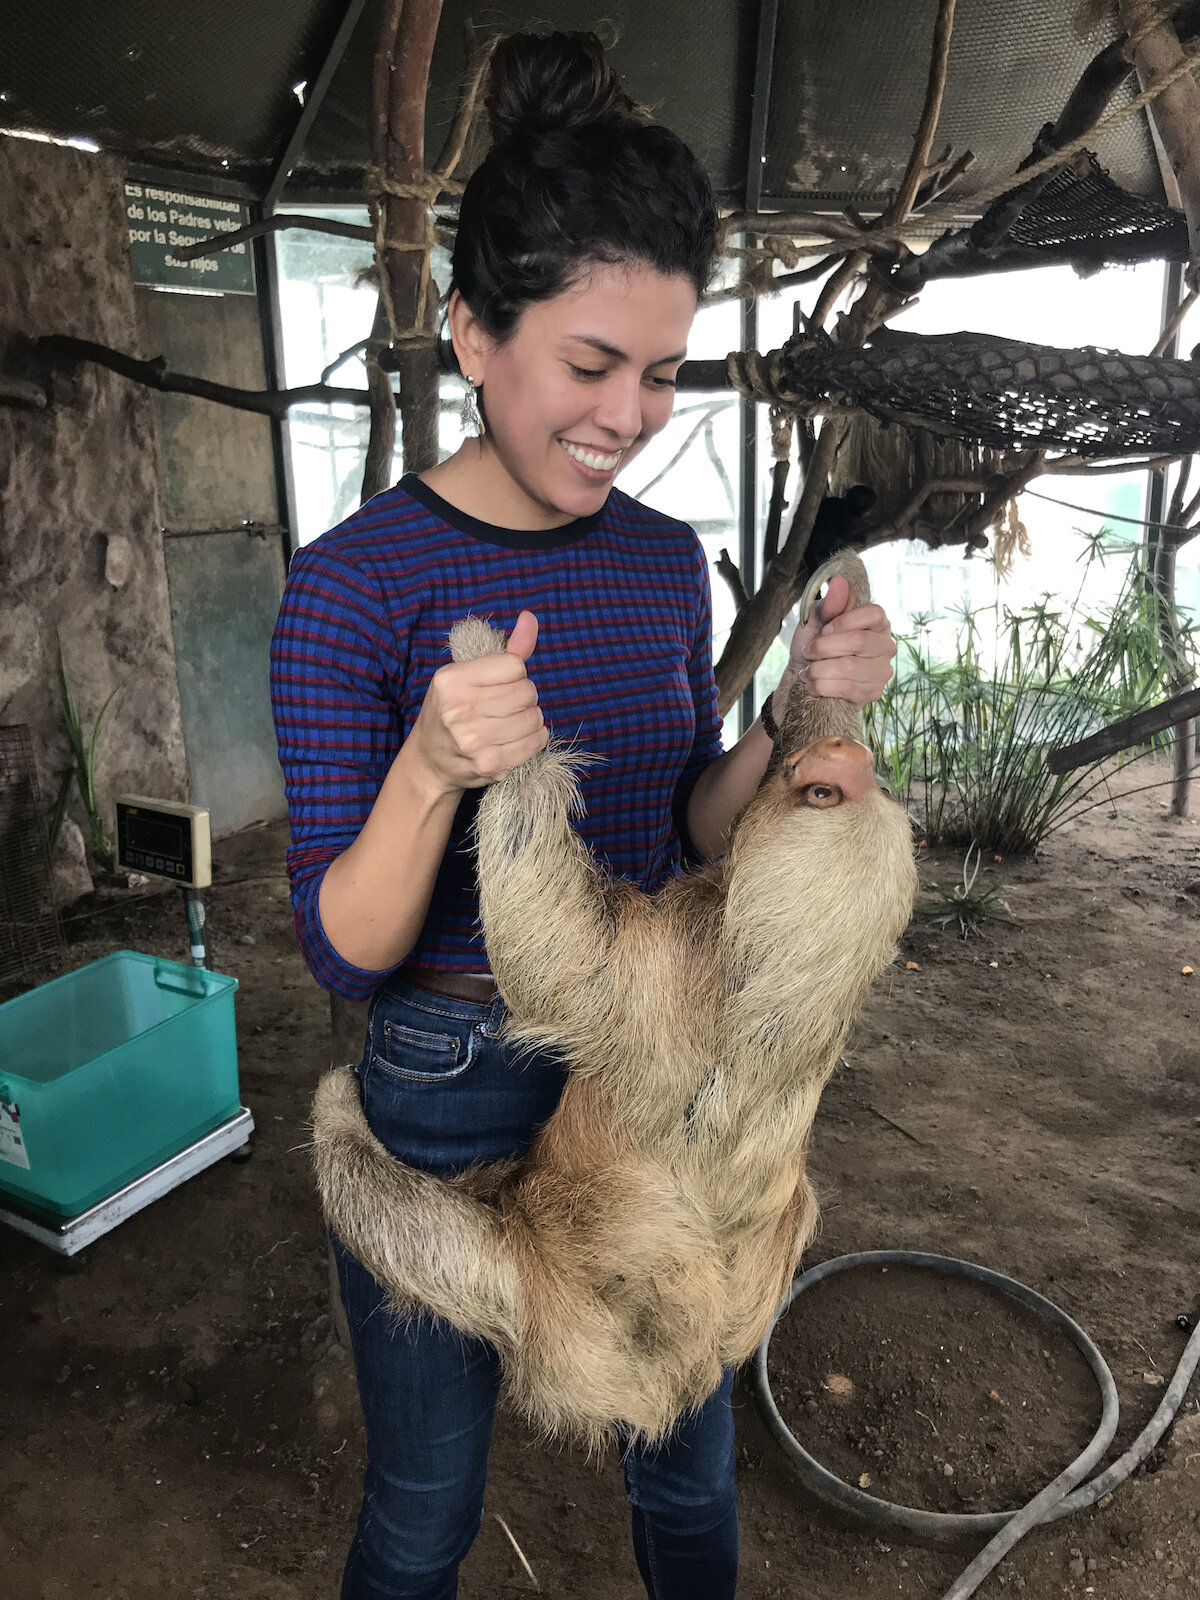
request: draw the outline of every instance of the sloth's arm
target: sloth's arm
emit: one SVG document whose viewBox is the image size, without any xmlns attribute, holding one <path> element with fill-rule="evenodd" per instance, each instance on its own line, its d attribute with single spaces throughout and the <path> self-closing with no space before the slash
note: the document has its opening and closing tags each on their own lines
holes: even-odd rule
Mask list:
<svg viewBox="0 0 1200 1600">
<path fill-rule="evenodd" d="M 569 822 L 582 809 L 575 774 L 580 759 L 552 747 L 539 753 L 492 786 L 482 798 L 476 825 L 482 921 L 490 962 L 501 992 L 517 1023 L 548 1030 L 564 1047 L 594 1037 L 597 1020 L 610 1009 L 612 998 L 608 958 L 618 926 L 613 888 Z"/>
</svg>

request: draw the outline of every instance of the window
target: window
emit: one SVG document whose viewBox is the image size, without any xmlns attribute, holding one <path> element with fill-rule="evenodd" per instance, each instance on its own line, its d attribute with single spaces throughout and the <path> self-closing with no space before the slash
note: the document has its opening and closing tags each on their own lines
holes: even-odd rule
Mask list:
<svg viewBox="0 0 1200 1600">
<path fill-rule="evenodd" d="M 285 382 L 292 387 L 316 382 L 338 355 L 369 337 L 378 298 L 374 284 L 364 276 L 374 263 L 371 243 L 301 230 L 286 230 L 276 235 Z M 296 544 L 305 545 L 351 513 L 360 504 L 363 462 L 370 427 L 366 406 L 315 404 L 292 408 L 286 430 L 295 490 Z M 458 446 L 457 413 L 461 400 L 461 385 L 447 377 L 442 384 L 441 448 L 444 455 Z M 335 386 L 365 389 L 367 379 L 363 358 L 356 353 L 329 376 Z M 365 225 L 369 219 L 365 208 L 345 207 L 294 207 L 307 214 Z M 434 251 L 433 272 L 443 285 L 448 281 L 449 261 L 445 250 Z M 399 451 L 394 462 L 394 477 L 399 478 L 404 466 Z"/>
</svg>

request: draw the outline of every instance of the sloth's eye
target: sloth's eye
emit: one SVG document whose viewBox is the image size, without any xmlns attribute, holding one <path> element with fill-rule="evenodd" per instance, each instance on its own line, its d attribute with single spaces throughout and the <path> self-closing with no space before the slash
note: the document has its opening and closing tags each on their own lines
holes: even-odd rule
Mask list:
<svg viewBox="0 0 1200 1600">
<path fill-rule="evenodd" d="M 823 809 L 835 807 L 843 802 L 843 793 L 837 786 L 821 783 L 812 783 L 803 787 L 798 794 L 802 803 L 812 808 Z"/>
</svg>

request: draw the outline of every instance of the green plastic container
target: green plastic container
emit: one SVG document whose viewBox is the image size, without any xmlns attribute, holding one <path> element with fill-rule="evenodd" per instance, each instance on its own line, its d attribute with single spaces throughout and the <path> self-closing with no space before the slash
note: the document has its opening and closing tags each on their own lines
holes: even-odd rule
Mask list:
<svg viewBox="0 0 1200 1600">
<path fill-rule="evenodd" d="M 239 1109 L 234 1004 L 235 978 L 123 950 L 0 1005 L 0 1198 L 60 1219 L 74 1217 L 232 1117 Z"/>
</svg>

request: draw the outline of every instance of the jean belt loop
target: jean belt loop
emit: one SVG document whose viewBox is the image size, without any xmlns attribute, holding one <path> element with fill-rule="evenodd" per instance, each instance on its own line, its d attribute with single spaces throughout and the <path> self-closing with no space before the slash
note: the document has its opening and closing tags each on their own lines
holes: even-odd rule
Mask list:
<svg viewBox="0 0 1200 1600">
<path fill-rule="evenodd" d="M 498 991 L 491 1002 L 485 1030 L 489 1036 L 494 1036 L 498 1033 L 505 1016 L 505 1006 L 501 996 Z"/>
</svg>

